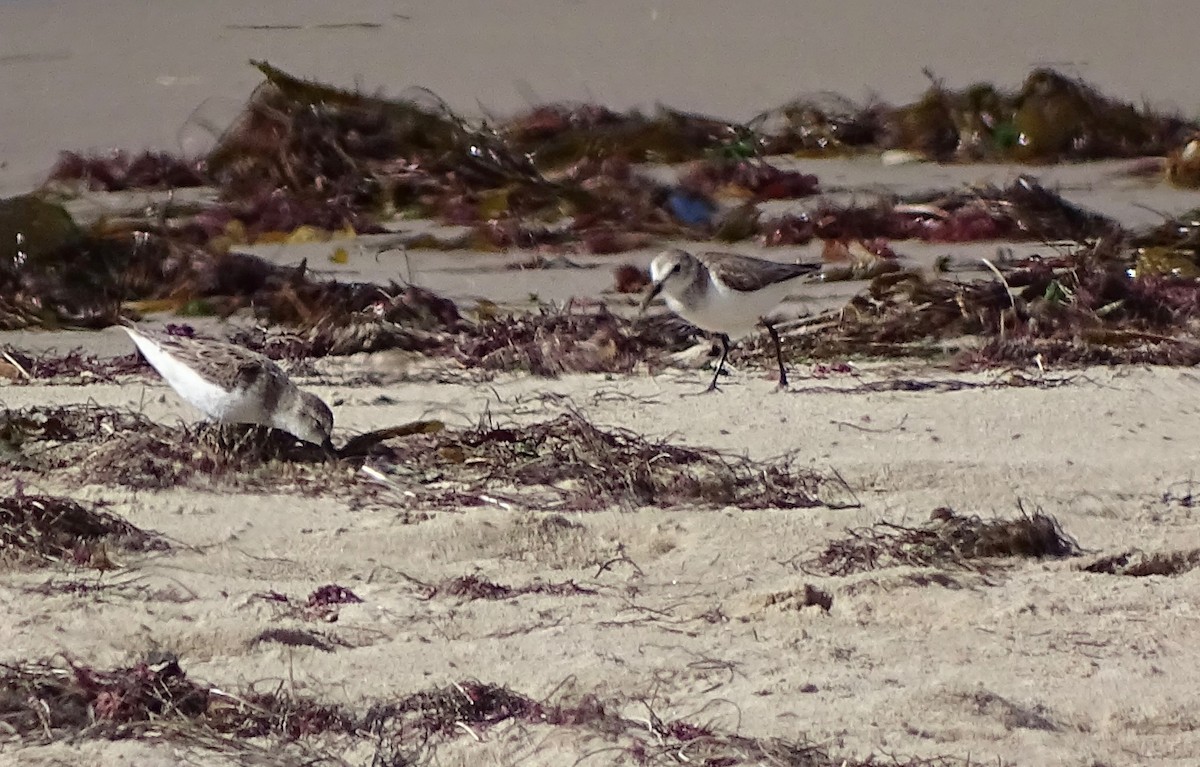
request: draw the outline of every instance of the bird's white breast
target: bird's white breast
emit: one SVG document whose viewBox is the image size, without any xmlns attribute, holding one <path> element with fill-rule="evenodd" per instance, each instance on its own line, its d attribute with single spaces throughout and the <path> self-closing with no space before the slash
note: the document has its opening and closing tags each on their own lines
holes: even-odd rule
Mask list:
<svg viewBox="0 0 1200 767">
<path fill-rule="evenodd" d="M 694 325 L 706 331 L 724 333 L 736 338 L 748 335 L 754 332 L 761 318 L 770 315 L 789 294 L 793 281 L 778 283 L 755 292 L 741 292 L 730 289 L 717 281 L 710 281 L 707 292 L 690 304 L 673 295 L 664 296 L 669 308 Z"/>
</svg>

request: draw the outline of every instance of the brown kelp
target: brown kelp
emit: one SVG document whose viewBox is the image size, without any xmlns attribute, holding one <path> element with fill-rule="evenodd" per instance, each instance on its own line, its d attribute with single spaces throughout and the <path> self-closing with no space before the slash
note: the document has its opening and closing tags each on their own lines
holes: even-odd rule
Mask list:
<svg viewBox="0 0 1200 767">
<path fill-rule="evenodd" d="M 888 567 L 905 566 L 980 569 L 999 566 L 1004 558 L 1064 558 L 1078 555 L 1081 551 L 1077 543 L 1064 532 L 1056 519 L 1039 511 L 1029 514 L 1022 509 L 1017 518 L 985 520 L 979 517 L 962 515 L 944 507 L 932 511 L 930 522 L 920 527 L 910 527 L 882 521 L 867 528 L 847 530 L 847 537 L 829 543 L 823 552 L 801 566 L 823 573 L 838 576 Z"/>
<path fill-rule="evenodd" d="M 376 436 L 349 440 L 336 462 L 317 449 L 261 427 L 203 424 L 183 426 L 154 423 L 138 413 L 97 406 L 73 406 L 0 410 L 0 436 L 6 449 L 3 458 L 15 476 L 36 476 L 52 470 L 80 481 L 152 491 L 185 486 L 236 488 L 247 492 L 310 493 L 315 488 L 365 501 L 378 499 L 384 487 L 404 489 L 406 506 L 416 502 L 436 508 L 448 505 L 477 505 L 493 493 L 516 494 L 564 508 L 593 511 L 617 505 L 698 506 L 736 505 L 746 508 L 802 508 L 821 505 L 816 491 L 830 480 L 782 461 L 752 461 L 746 458 L 649 439 L 625 430 L 602 428 L 574 412 L 544 422 L 522 425 L 483 424 L 470 429 L 446 429 L 437 421 L 379 430 Z M 369 477 L 388 477 L 386 486 L 370 481 Z M 366 472 L 346 471 L 366 466 Z"/>
<path fill-rule="evenodd" d="M 274 685 L 266 692 L 252 684 L 219 687 L 191 678 L 173 653 L 156 652 L 126 667 L 100 668 L 68 656 L 0 663 L 0 724 L 16 744 L 35 744 L 68 739 L 142 740 L 166 743 L 177 749 L 200 749 L 249 764 L 294 762 L 315 765 L 345 765 L 347 753 L 362 753 L 372 765 L 407 765 L 440 761 L 439 749 L 457 739 L 482 740 L 491 729 L 509 722 L 524 731 L 555 732 L 558 743 L 592 744 L 598 737 L 623 760 L 652 767 L 679 763 L 679 754 L 699 764 L 739 767 L 765 763 L 798 767 L 965 767 L 970 761 L 945 757 L 902 759 L 894 756 L 860 759 L 830 752 L 804 739 L 753 738 L 720 729 L 717 725 L 661 716 L 650 708 L 648 719 L 620 713 L 635 702 L 619 697 L 604 701 L 592 694 L 539 700 L 499 684 L 464 678 L 440 687 L 395 692 L 382 699 L 351 705 Z M 259 639 L 335 652 L 339 646 L 310 632 L 273 630 Z"/>
<path fill-rule="evenodd" d="M 544 105 L 509 119 L 469 120 L 456 114 L 430 91 L 415 88 L 396 98 L 369 95 L 295 77 L 265 62 L 253 62 L 266 78 L 208 156 L 196 162 L 154 153 L 89 157 L 66 153 L 51 176 L 56 185 L 71 181 L 101 189 L 154 188 L 208 183 L 218 188 L 222 202 L 193 220 L 193 230 L 208 238 L 223 236 L 249 241 L 277 237 L 307 225 L 325 231 L 369 232 L 397 213 L 478 227 L 477 240 L 486 246 L 576 245 L 595 253 L 637 246 L 622 233 L 687 236 L 695 222 L 672 220 L 663 207 L 672 190 L 629 170 L 634 163 L 697 163 L 683 173 L 679 188 L 731 194 L 753 201 L 804 196 L 817 190 L 814 177 L 773 167 L 764 157 L 769 154 L 817 154 L 898 148 L 943 160 L 1039 161 L 1174 154 L 1169 167 L 1172 181 L 1188 184 L 1196 124 L 1107 98 L 1090 85 L 1048 69 L 1035 70 L 1017 92 L 982 83 L 954 92 L 936 80 L 917 102 L 897 107 L 875 102 L 862 107 L 829 95 L 793 102 L 744 124 L 662 108 L 650 116 L 635 110 L 621 113 L 596 105 Z M 970 227 L 957 227 L 955 240 L 967 238 Z M 566 221 L 559 229 L 543 228 L 556 219 Z"/>
<path fill-rule="evenodd" d="M 388 444 L 373 452 L 369 466 L 399 480 L 419 476 L 428 486 L 413 490 L 418 500 L 478 505 L 499 494 L 518 506 L 528 502 L 541 509 L 597 510 L 613 506 L 737 506 L 741 508 L 802 508 L 822 505 L 816 493 L 826 479 L 783 462 L 761 463 L 713 451 L 650 440 L 626 430 L 601 428 L 574 411 L 553 419 L 528 425 L 497 425 L 486 423 L 465 431 L 443 431 Z"/>
<path fill-rule="evenodd" d="M 694 336 L 677 328 L 665 334 L 586 307 L 464 320 L 450 301 L 410 286 L 347 284 L 318 279 L 305 266 L 282 267 L 232 249 L 237 242 L 372 232 L 397 215 L 424 216 L 470 228 L 449 245 L 484 249 L 531 248 L 543 259 L 569 251 L 618 252 L 668 239 L 758 240 L 763 245 L 794 245 L 822 238 L 834 274 L 875 280 L 830 327 L 791 341 L 793 354 L 895 354 L 912 344 L 972 334 L 985 340 L 964 363 L 1135 359 L 1181 363 L 1198 356 L 1184 338 L 1196 301 L 1195 227 L 1179 222 L 1128 234 L 1107 218 L 1079 208 L 1028 176 L 1007 185 L 914 195 L 852 207 L 819 202 L 805 214 L 763 217 L 760 203 L 818 192 L 816 177 L 770 163 L 767 153 L 822 153 L 902 148 L 941 158 L 1042 161 L 1169 152 L 1171 178 L 1186 185 L 1198 126 L 1106 98 L 1087 84 L 1047 69 L 1033 72 L 1018 92 L 984 84 L 953 92 L 936 79 L 916 103 L 898 108 L 876 102 L 860 108 L 829 95 L 798 102 L 742 124 L 664 109 L 650 115 L 585 105 L 550 105 L 512 119 L 463 119 L 428 91 L 413 89 L 396 98 L 369 95 L 298 78 L 258 61 L 265 80 L 201 164 L 160 156 L 65 157 L 56 177 L 103 188 L 189 184 L 199 180 L 217 186 L 218 200 L 173 212 L 169 204 L 142 219 L 113 220 L 82 230 L 59 205 L 30 196 L 0 201 L 0 327 L 105 326 L 139 309 L 225 315 L 250 308 L 260 320 L 294 327 L 290 353 L 318 355 L 400 347 L 494 370 L 625 372 Z M 908 239 L 950 243 L 993 239 L 1082 243 L 1077 247 L 1018 264 L 994 264 L 998 278 L 967 282 L 903 272 L 891 243 Z M 686 162 L 671 182 L 636 167 L 645 161 Z M 618 288 L 634 291 L 645 275 L 624 269 Z M 411 244 L 440 246 L 433 236 Z"/>
<path fill-rule="evenodd" d="M 969 242 L 991 240 L 1080 241 L 1119 234 L 1117 222 L 1073 204 L 1024 174 L 1003 188 L 990 185 L 947 192 L 933 192 L 880 201 L 871 206 L 837 207 L 822 205 L 807 214 L 790 214 L 760 222 L 757 227 L 760 242 L 767 246 L 804 244 L 815 238 L 830 240 L 904 240 L 913 239 L 931 242 Z"/>
<path fill-rule="evenodd" d="M 160 551 L 169 549 L 168 543 L 158 535 L 138 528 L 116 515 L 104 510 L 101 504 L 82 503 L 68 498 L 18 492 L 0 499 L 0 565 L 57 562 L 84 568 L 107 570 L 115 567 L 110 553 Z M 0 439 L 8 440 L 9 434 L 0 433 Z M 8 431 L 0 425 L 0 432 Z"/>
</svg>

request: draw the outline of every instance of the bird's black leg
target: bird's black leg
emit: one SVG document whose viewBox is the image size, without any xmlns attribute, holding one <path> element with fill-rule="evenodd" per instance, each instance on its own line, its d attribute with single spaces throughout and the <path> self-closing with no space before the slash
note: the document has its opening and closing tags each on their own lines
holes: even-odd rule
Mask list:
<svg viewBox="0 0 1200 767">
<path fill-rule="evenodd" d="M 718 390 L 717 382 L 721 374 L 729 352 L 731 343 L 728 335 L 723 333 L 718 335 L 722 345 L 722 353 L 712 379 L 709 385 L 705 391 L 705 393 L 713 392 Z"/>
<path fill-rule="evenodd" d="M 788 384 L 784 362 L 782 354 L 780 337 L 772 324 L 764 320 L 763 322 L 774 344 L 779 372 L 779 379 L 778 384 L 781 389 L 786 389 Z"/>
</svg>

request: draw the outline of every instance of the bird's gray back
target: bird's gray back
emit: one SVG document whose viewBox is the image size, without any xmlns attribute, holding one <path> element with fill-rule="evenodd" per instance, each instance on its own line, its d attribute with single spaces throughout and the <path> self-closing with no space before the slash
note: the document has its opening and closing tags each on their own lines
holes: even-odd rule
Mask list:
<svg viewBox="0 0 1200 767">
<path fill-rule="evenodd" d="M 696 255 L 698 259 L 708 268 L 711 273 L 732 290 L 743 292 L 757 291 L 775 284 L 815 274 L 822 267 L 812 264 L 782 263 L 739 254 L 710 252 Z"/>
</svg>

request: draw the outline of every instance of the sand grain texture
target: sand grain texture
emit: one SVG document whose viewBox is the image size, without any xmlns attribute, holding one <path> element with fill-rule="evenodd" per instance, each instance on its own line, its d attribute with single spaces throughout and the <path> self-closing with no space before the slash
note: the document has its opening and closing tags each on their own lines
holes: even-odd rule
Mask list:
<svg viewBox="0 0 1200 767">
<path fill-rule="evenodd" d="M 94 593 L 31 597 L 27 588 L 96 576 L 71 571 L 13 573 L 1 595 L 11 629 L 3 660 L 61 651 L 105 667 L 155 647 L 178 653 L 192 676 L 223 686 L 278 683 L 350 705 L 474 677 L 540 698 L 565 681 L 635 715 L 644 698 L 663 719 L 697 721 L 752 737 L 807 737 L 846 753 L 888 752 L 1062 765 L 1166 763 L 1197 750 L 1190 700 L 1196 681 L 1196 620 L 1190 596 L 1196 576 L 1133 578 L 1079 572 L 1086 556 L 1063 561 L 1017 561 L 985 570 L 900 567 L 832 578 L 803 570 L 803 562 L 846 531 L 883 520 L 916 527 L 942 505 L 966 514 L 1013 516 L 1018 501 L 1051 514 L 1090 552 L 1181 550 L 1200 546 L 1185 491 L 1198 455 L 1190 440 L 1200 422 L 1193 373 L 1173 370 L 1084 370 L 1055 386 L 1012 386 L 993 374 L 952 379 L 979 387 L 950 392 L 863 391 L 864 384 L 892 380 L 948 383 L 944 372 L 879 368 L 839 379 L 800 378 L 789 393 L 773 393 L 765 374 L 745 373 L 720 396 L 697 400 L 680 396 L 701 384 L 702 371 L 616 381 L 584 376 L 551 381 L 505 377 L 484 390 L 462 386 L 388 385 L 389 404 L 372 404 L 373 390 L 317 388 L 336 403 L 342 430 L 431 416 L 466 425 L 486 409 L 499 423 L 538 421 L 569 405 L 596 422 L 763 458 L 785 453 L 818 470 L 837 468 L 861 499 L 861 508 L 837 510 L 639 509 L 572 514 L 475 508 L 416 521 L 403 500 L 358 510 L 332 499 L 263 495 L 237 497 L 196 489 L 133 493 L 102 487 L 61 487 L 48 475 L 35 490 L 111 500 L 123 516 L 189 546 L 94 581 L 111 587 Z M 118 386 L 6 386 L 6 406 L 93 400 L 166 418 L 177 406 L 156 381 Z M 559 735 L 539 741 L 504 730 L 483 744 L 455 743 L 445 758 L 469 763 L 483 753 L 557 762 L 587 753 L 587 744 Z M 341 607 L 336 624 L 309 623 L 254 595 L 275 591 L 299 598 L 327 582 L 349 587 L 365 601 Z M 513 588 L 571 581 L 587 593 L 528 593 L 498 600 L 428 593 L 421 587 L 470 576 Z M 319 629 L 334 650 L 255 641 L 263 631 L 283 626 Z M 806 604 L 806 585 L 831 595 L 831 609 Z M 112 755 L 151 747 L 116 743 Z"/>
</svg>

